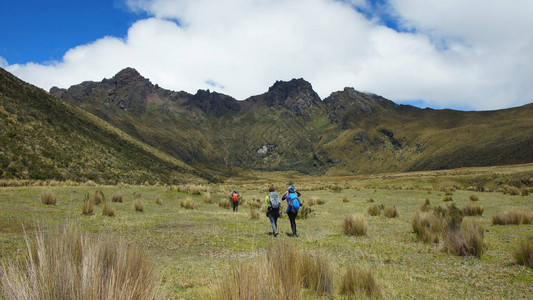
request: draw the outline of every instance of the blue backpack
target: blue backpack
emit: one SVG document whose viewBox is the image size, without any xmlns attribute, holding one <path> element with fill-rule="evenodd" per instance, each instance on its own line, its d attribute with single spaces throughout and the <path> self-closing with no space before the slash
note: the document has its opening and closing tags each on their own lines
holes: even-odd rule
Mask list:
<svg viewBox="0 0 533 300">
<path fill-rule="evenodd" d="M 296 211 L 298 211 L 300 207 L 300 203 L 298 199 L 298 195 L 295 193 L 289 193 L 290 206 Z"/>
</svg>

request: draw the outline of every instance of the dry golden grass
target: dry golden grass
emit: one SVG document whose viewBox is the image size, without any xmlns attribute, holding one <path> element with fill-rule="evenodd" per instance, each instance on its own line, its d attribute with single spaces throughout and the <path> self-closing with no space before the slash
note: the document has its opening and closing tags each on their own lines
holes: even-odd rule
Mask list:
<svg viewBox="0 0 533 300">
<path fill-rule="evenodd" d="M 140 198 L 138 198 L 134 200 L 134 210 L 138 212 L 143 212 L 144 210 L 144 206 Z"/>
<path fill-rule="evenodd" d="M 348 203 L 349 201 L 350 200 L 346 197 L 345 197 L 342 199 L 343 203 Z"/>
<path fill-rule="evenodd" d="M 482 215 L 484 211 L 484 207 L 473 203 L 474 202 L 470 202 L 462 208 L 464 215 L 469 216 L 480 216 Z"/>
<path fill-rule="evenodd" d="M 373 216 L 378 216 L 384 208 L 385 207 L 381 204 L 382 205 L 372 205 L 368 207 L 367 211 L 368 215 Z"/>
<path fill-rule="evenodd" d="M 464 218 L 459 229 L 448 229 L 444 240 L 443 251 L 460 256 L 473 256 L 480 258 L 485 250 L 485 245 L 483 242 L 484 230 L 479 221 L 472 219 L 468 219 Z"/>
<path fill-rule="evenodd" d="M 356 299 L 362 296 L 365 297 L 379 298 L 381 295 L 381 289 L 376 279 L 375 278 L 371 269 L 364 269 L 357 266 L 348 267 L 342 279 L 340 290 L 340 294 L 348 296 L 350 298 Z"/>
<path fill-rule="evenodd" d="M 223 208 L 228 209 L 232 207 L 232 201 L 229 199 L 225 198 L 221 200 L 218 204 L 218 206 Z"/>
<path fill-rule="evenodd" d="M 94 199 L 92 198 L 87 194 L 85 197 L 83 206 L 82 207 L 82 214 L 85 215 L 92 215 L 94 212 Z"/>
<path fill-rule="evenodd" d="M 398 209 L 394 206 L 386 206 L 383 211 L 383 216 L 387 217 L 388 218 L 396 218 L 400 216 Z"/>
<path fill-rule="evenodd" d="M 492 225 L 512 225 L 531 224 L 533 220 L 533 213 L 530 211 L 526 211 L 511 210 L 498 214 L 492 216 Z"/>
<path fill-rule="evenodd" d="M 431 209 L 431 207 L 429 199 L 426 199 L 423 205 L 421 206 L 420 211 L 425 212 L 430 211 Z"/>
<path fill-rule="evenodd" d="M 27 252 L 24 261 L 12 261 L 1 267 L 2 276 L 0 278 L 3 287 L 0 291 L 1 298 L 10 299 L 120 299 L 157 299 L 163 296 L 159 291 L 160 280 L 152 264 L 141 249 L 129 245 L 123 240 L 110 237 L 99 236 L 95 237 L 80 232 L 76 225 L 67 225 L 51 231 L 47 235 L 42 228 L 37 232 L 34 242 L 26 235 Z"/>
<path fill-rule="evenodd" d="M 99 191 L 95 191 L 89 194 L 89 199 L 92 199 L 92 201 L 94 204 L 95 205 L 99 205 L 105 200 L 103 192 L 101 190 Z"/>
<path fill-rule="evenodd" d="M 529 240 L 521 242 L 518 247 L 513 253 L 513 257 L 515 261 L 517 264 L 526 266 L 530 268 L 533 268 L 533 239 L 529 239 Z"/>
<path fill-rule="evenodd" d="M 520 195 L 522 194 L 521 189 L 517 187 L 507 185 L 503 187 L 503 194 L 516 195 Z"/>
<path fill-rule="evenodd" d="M 469 198 L 469 200 L 475 202 L 475 201 L 479 201 L 479 197 L 476 195 L 472 194 Z"/>
<path fill-rule="evenodd" d="M 250 218 L 254 220 L 259 219 L 259 214 L 255 209 L 251 209 L 250 212 Z"/>
<path fill-rule="evenodd" d="M 325 252 L 317 250 L 316 252 L 310 253 L 305 253 L 301 255 L 300 269 L 299 272 L 302 279 L 302 286 L 319 294 L 330 294 L 333 290 L 333 284 L 334 270 L 329 257 Z"/>
<path fill-rule="evenodd" d="M 121 194 L 114 194 L 113 196 L 112 194 L 111 200 L 112 198 L 112 202 L 118 202 L 122 203 L 124 199 L 124 196 Z"/>
<path fill-rule="evenodd" d="M 195 203 L 192 198 L 188 197 L 183 199 L 180 202 L 180 206 L 186 209 L 196 209 L 198 208 L 198 204 Z"/>
<path fill-rule="evenodd" d="M 205 202 L 203 203 L 210 204 L 214 203 L 214 199 L 211 194 L 212 193 L 208 192 L 206 193 L 205 193 L 203 201 Z"/>
<path fill-rule="evenodd" d="M 367 231 L 367 223 L 364 219 L 362 215 L 355 214 L 352 214 L 352 215 L 345 217 L 342 223 L 343 230 L 346 235 L 353 236 L 361 236 L 366 235 Z"/>
<path fill-rule="evenodd" d="M 157 197 L 155 201 L 156 204 L 161 206 L 163 203 L 160 197 Z"/>
<path fill-rule="evenodd" d="M 443 198 L 443 201 L 446 202 L 453 201 L 453 198 L 449 196 L 447 196 Z"/>
<path fill-rule="evenodd" d="M 52 191 L 46 190 L 48 191 L 43 191 L 40 196 L 41 200 L 41 203 L 48 205 L 56 205 L 57 201 L 57 197 L 56 196 Z"/>
<path fill-rule="evenodd" d="M 411 223 L 413 231 L 416 235 L 418 240 L 423 242 L 427 244 L 438 243 L 439 241 L 439 235 L 442 234 L 443 226 L 443 221 L 436 214 L 431 211 L 427 212 L 417 211 L 413 216 Z"/>
<path fill-rule="evenodd" d="M 110 202 L 106 201 L 103 205 L 102 214 L 106 216 L 115 216 L 115 209 L 113 207 Z"/>
</svg>

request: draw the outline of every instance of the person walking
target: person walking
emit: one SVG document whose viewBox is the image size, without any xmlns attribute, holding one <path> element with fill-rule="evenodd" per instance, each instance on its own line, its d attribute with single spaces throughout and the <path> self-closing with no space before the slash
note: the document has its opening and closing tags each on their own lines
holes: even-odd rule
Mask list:
<svg viewBox="0 0 533 300">
<path fill-rule="evenodd" d="M 291 226 L 292 232 L 292 236 L 294 237 L 298 237 L 297 233 L 296 224 L 295 220 L 298 213 L 298 211 L 300 207 L 300 203 L 298 198 L 301 194 L 297 192 L 293 186 L 290 186 L 285 194 L 283 198 L 287 201 L 287 205 L 288 205 L 286 212 L 289 218 Z"/>
<path fill-rule="evenodd" d="M 239 195 L 238 191 L 234 190 L 231 195 L 231 199 L 232 203 L 233 212 L 238 212 L 238 208 L 240 197 L 240 193 Z"/>
<path fill-rule="evenodd" d="M 275 237 L 279 234 L 277 230 L 277 220 L 280 216 L 279 212 L 281 204 L 280 201 L 278 193 L 276 192 L 274 187 L 272 185 L 269 189 L 269 194 L 265 197 L 267 211 L 266 215 L 270 220 L 273 232 L 273 236 Z"/>
</svg>

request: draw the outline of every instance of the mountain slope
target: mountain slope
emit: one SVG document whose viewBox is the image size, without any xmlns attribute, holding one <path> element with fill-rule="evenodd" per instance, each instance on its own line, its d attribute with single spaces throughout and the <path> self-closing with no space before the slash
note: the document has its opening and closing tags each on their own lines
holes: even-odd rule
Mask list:
<svg viewBox="0 0 533 300">
<path fill-rule="evenodd" d="M 302 79 L 294 79 L 288 82 L 278 81 L 265 93 L 240 101 L 223 94 L 200 90 L 195 94 L 169 91 L 152 84 L 135 70 L 127 67 L 112 78 L 97 82 L 87 82 L 64 89 L 52 88 L 51 93 L 79 106 L 137 138 L 173 156 L 202 169 L 226 174 L 238 169 L 283 170 L 295 170 L 306 173 L 351 174 L 451 168 L 469 166 L 481 166 L 533 162 L 533 105 L 491 112 L 469 112 L 423 109 L 398 104 L 378 96 L 362 93 L 350 88 L 335 92 L 322 101 L 313 90 L 311 84 Z"/>
<path fill-rule="evenodd" d="M 140 142 L 96 117 L 16 78 L 1 68 L 0 71 L 0 178 L 73 180 L 80 181 L 91 180 L 102 183 L 116 183 L 120 182 L 133 183 L 151 182 L 176 183 L 194 181 L 204 181 L 211 178 L 171 156 Z"/>
</svg>

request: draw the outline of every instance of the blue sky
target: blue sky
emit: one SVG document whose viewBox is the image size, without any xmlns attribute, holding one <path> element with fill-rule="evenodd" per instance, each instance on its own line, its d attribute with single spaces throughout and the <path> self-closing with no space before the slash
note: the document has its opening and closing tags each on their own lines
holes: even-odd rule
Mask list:
<svg viewBox="0 0 533 300">
<path fill-rule="evenodd" d="M 165 88 L 195 93 L 197 89 L 210 89 L 241 99 L 264 92 L 277 80 L 303 78 L 310 82 L 322 98 L 346 87 L 381 95 L 398 103 L 407 103 L 422 107 L 485 110 L 513 107 L 533 102 L 533 41 L 532 0 L 505 1 L 493 0 L 261 0 L 149 0 L 43 1 L 29 0 L 25 1 L 4 1 L 0 15 L 0 26 L 4 29 L 0 41 L 0 66 L 24 80 L 47 90 L 53 86 L 68 87 L 86 80 L 98 81 L 112 76 L 125 67 L 134 67 L 145 77 Z"/>
<path fill-rule="evenodd" d="M 16 63 L 21 64 L 29 62 L 45 63 L 60 60 L 66 51 L 79 45 L 90 43 L 105 36 L 125 37 L 128 29 L 136 20 L 143 18 L 142 14 L 131 12 L 123 2 L 110 0 L 77 1 L 53 0 L 28 0 L 18 1 L 3 1 L 0 13 L 0 27 L 5 29 L 2 32 L 0 55 L 10 63 Z"/>
</svg>

